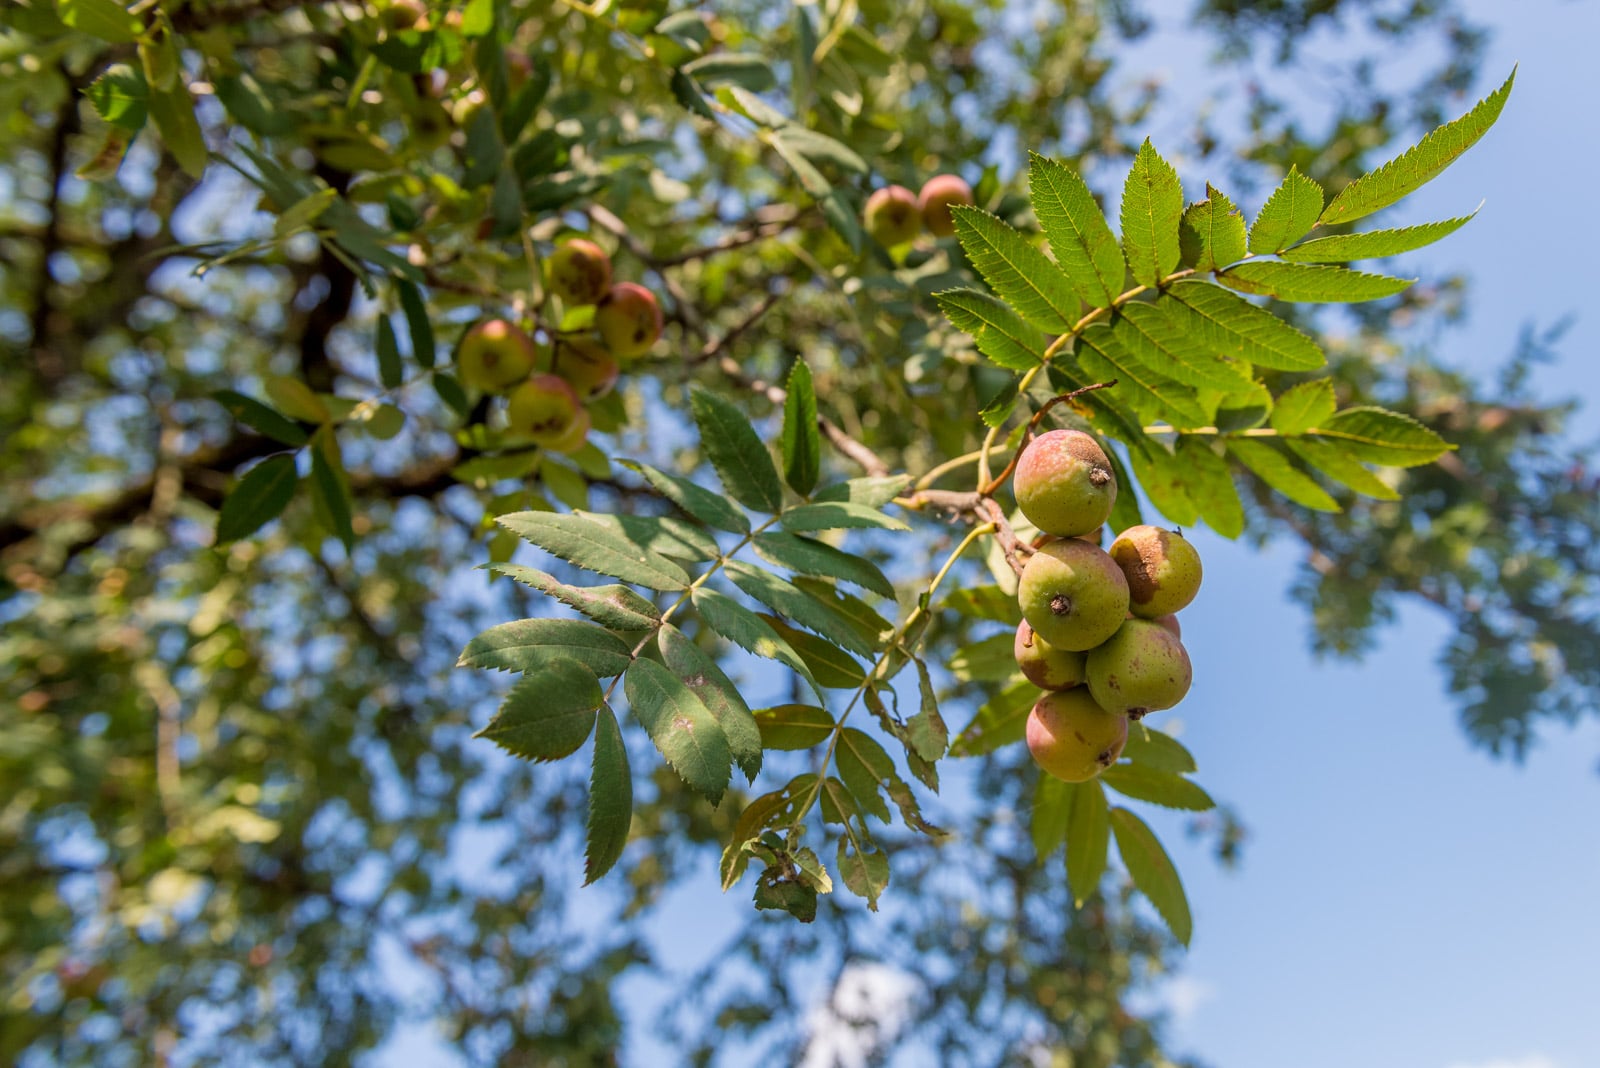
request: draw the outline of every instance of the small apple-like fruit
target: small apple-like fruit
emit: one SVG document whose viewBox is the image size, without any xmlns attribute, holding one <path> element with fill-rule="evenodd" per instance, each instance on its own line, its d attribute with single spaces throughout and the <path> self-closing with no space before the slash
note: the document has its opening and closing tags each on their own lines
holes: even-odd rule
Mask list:
<svg viewBox="0 0 1600 1068">
<path fill-rule="evenodd" d="M 929 179 L 923 186 L 918 197 L 919 212 L 928 231 L 937 237 L 949 237 L 956 231 L 950 207 L 956 204 L 972 206 L 974 202 L 974 194 L 968 183 L 957 175 L 941 174 Z"/>
<path fill-rule="evenodd" d="M 1025 737 L 1031 756 L 1042 770 L 1060 780 L 1075 783 L 1092 780 L 1120 757 L 1127 740 L 1128 720 L 1123 716 L 1110 713 L 1098 705 L 1090 693 L 1080 688 L 1046 694 L 1033 707 L 1026 722 Z"/>
<path fill-rule="evenodd" d="M 613 286 L 599 303 L 595 315 L 595 326 L 607 348 L 616 357 L 625 359 L 640 356 L 647 352 L 661 335 L 663 324 L 662 310 L 653 293 L 637 283 L 624 282 Z"/>
<path fill-rule="evenodd" d="M 1198 552 L 1181 534 L 1149 525 L 1138 525 L 1122 531 L 1111 545 L 1110 553 L 1127 578 L 1130 589 L 1130 609 L 1137 616 L 1150 619 L 1175 613 L 1192 602 L 1201 585 L 1202 569 Z"/>
<path fill-rule="evenodd" d="M 557 342 L 548 368 L 568 382 L 583 401 L 587 402 L 608 393 L 616 384 L 620 371 L 617 361 L 605 347 L 596 341 L 586 338 L 566 338 Z"/>
<path fill-rule="evenodd" d="M 887 249 L 911 242 L 921 233 L 923 222 L 916 196 L 906 187 L 891 184 L 872 193 L 864 207 L 864 225 L 870 236 Z"/>
<path fill-rule="evenodd" d="M 538 361 L 538 350 L 532 338 L 517 326 L 503 319 L 490 319 L 474 325 L 463 336 L 458 346 L 456 358 L 462 382 L 469 387 L 489 391 L 500 391 L 520 382 L 533 372 Z"/>
<path fill-rule="evenodd" d="M 1036 437 L 1021 453 L 1013 478 L 1013 489 L 1020 510 L 1039 530 L 1063 537 L 1075 537 L 1093 531 L 1108 519 L 1117 496 L 1117 483 L 1108 457 L 1093 436 L 1077 430 L 1056 429 Z"/>
<path fill-rule="evenodd" d="M 1188 693 L 1192 680 L 1192 665 L 1180 640 L 1166 628 L 1152 620 L 1133 618 L 1125 621 L 1109 640 L 1089 652 L 1087 659 L 1087 684 L 1097 703 L 1107 710 L 1137 719 L 1149 712 L 1172 708 Z"/>
<path fill-rule="evenodd" d="M 560 245 L 550 256 L 546 265 L 547 283 L 552 293 L 568 304 L 582 306 L 597 304 L 611 287 L 611 265 L 609 257 L 597 244 L 583 239 L 571 239 Z"/>
<path fill-rule="evenodd" d="M 545 447 L 553 451 L 568 454 L 574 453 L 583 447 L 587 440 L 587 436 L 593 426 L 588 410 L 580 408 L 575 415 L 568 430 L 558 438 L 552 441 Z"/>
<path fill-rule="evenodd" d="M 428 14 L 426 6 L 418 0 L 393 0 L 382 11 L 380 16 L 382 25 L 386 30 L 393 32 L 415 29 L 425 31 L 428 27 Z"/>
<path fill-rule="evenodd" d="M 1085 653 L 1057 649 L 1047 643 L 1035 633 L 1025 620 L 1018 625 L 1014 643 L 1014 657 L 1023 675 L 1035 685 L 1047 690 L 1063 690 L 1082 685 L 1085 680 Z"/>
<path fill-rule="evenodd" d="M 539 373 L 531 377 L 510 394 L 508 405 L 508 425 L 511 430 L 526 436 L 538 445 L 552 447 L 559 442 L 565 443 L 569 438 L 573 425 L 583 410 L 577 394 L 565 380 L 555 374 Z"/>
<path fill-rule="evenodd" d="M 1155 618 L 1153 621 L 1167 630 L 1175 636 L 1181 639 L 1181 625 L 1178 618 L 1175 614 L 1169 614 Z"/>
<path fill-rule="evenodd" d="M 1073 538 L 1067 538 L 1044 545 L 1030 557 L 1019 580 L 1018 600 L 1026 621 L 1049 645 L 1065 651 L 1078 652 L 1091 650 L 1112 636 L 1122 624 L 1128 610 L 1128 582 L 1110 556 L 1097 547 Z"/>
</svg>

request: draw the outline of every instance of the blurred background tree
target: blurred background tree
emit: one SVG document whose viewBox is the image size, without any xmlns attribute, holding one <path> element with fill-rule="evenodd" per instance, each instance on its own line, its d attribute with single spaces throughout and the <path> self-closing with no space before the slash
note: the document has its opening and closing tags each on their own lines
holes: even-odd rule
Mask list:
<svg viewBox="0 0 1600 1068">
<path fill-rule="evenodd" d="M 336 217 L 346 249 L 368 233 L 414 250 L 443 367 L 459 328 L 528 286 L 523 221 L 542 242 L 571 227 L 598 235 L 623 271 L 664 295 L 667 352 L 627 378 L 604 451 L 689 473 L 701 463 L 678 409 L 691 383 L 731 392 L 757 417 L 770 414 L 765 391 L 803 353 L 830 418 L 895 470 L 919 472 L 977 446 L 975 408 L 1000 385 L 930 300 L 961 268 L 935 259 L 895 271 L 834 232 L 871 186 L 955 170 L 974 182 L 981 202 L 1016 207 L 1028 149 L 1063 158 L 1092 178 L 1124 166 L 1169 86 L 1131 84 L 1118 58 L 1176 6 L 1122 1 L 719 2 L 664 35 L 658 4 L 523 0 L 496 4 L 508 83 L 537 84 L 508 211 L 496 183 L 474 179 L 486 151 L 462 52 L 419 55 L 400 28 L 481 11 L 225 0 L 154 5 L 168 46 L 140 57 L 101 5 L 32 1 L 0 11 L 0 708 L 0 1058 L 21 1064 L 352 1063 L 407 1020 L 432 1019 L 470 1063 L 611 1064 L 645 1030 L 700 1064 L 798 1057 L 809 997 L 874 962 L 924 979 L 915 1029 L 862 1019 L 880 1056 L 904 1045 L 962 1064 L 1170 1065 L 1161 1019 L 1135 996 L 1177 957 L 1114 875 L 1080 912 L 1012 815 L 1030 804 L 1033 769 L 1017 751 L 996 752 L 930 816 L 960 832 L 946 839 L 896 838 L 896 886 L 879 917 L 831 894 L 810 926 L 727 899 L 710 925 L 726 948 L 656 1020 L 631 1011 L 618 985 L 654 967 L 649 930 L 679 884 L 717 858 L 738 808 L 710 809 L 660 766 L 642 777 L 620 878 L 579 894 L 584 769 L 514 762 L 472 735 L 492 711 L 498 683 L 452 668 L 469 636 L 538 604 L 479 575 L 490 515 L 548 500 L 612 511 L 660 510 L 628 477 L 553 463 L 511 473 L 490 464 L 449 374 L 418 375 L 392 393 L 404 425 L 352 415 L 342 442 L 353 511 L 348 549 L 303 500 L 253 538 L 213 547 L 216 510 L 238 475 L 279 445 L 233 420 L 216 392 L 260 393 L 274 375 L 357 400 L 382 391 L 376 320 L 399 309 L 359 262 L 305 232 L 319 217 L 262 189 L 263 162 L 315 178 L 363 213 Z M 1330 350 L 1343 405 L 1373 401 L 1418 416 L 1460 448 L 1439 465 L 1405 472 L 1400 501 L 1348 498 L 1342 515 L 1307 512 L 1249 483 L 1248 537 L 1304 549 L 1298 582 L 1318 650 L 1359 656 L 1408 597 L 1434 604 L 1457 624 L 1441 662 L 1471 738 L 1499 755 L 1520 756 L 1545 723 L 1591 712 L 1600 678 L 1594 459 L 1562 434 L 1570 405 L 1539 400 L 1527 380 L 1555 339 L 1532 332 L 1496 382 L 1477 382 L 1394 336 L 1459 312 L 1462 280 L 1436 279 L 1362 311 Z M 1205 2 L 1183 15 L 1211 47 L 1226 89 L 1186 114 L 1185 174 L 1214 172 L 1263 195 L 1291 163 L 1333 190 L 1469 99 L 1486 39 L 1452 4 Z M 716 84 L 751 86 L 865 158 L 874 178 L 829 166 L 820 198 L 781 148 L 731 117 Z M 991 697 L 999 682 L 959 659 L 977 640 L 972 619 L 945 613 L 930 635 L 929 659 L 949 666 L 947 716 Z M 1309 116 L 1295 85 L 1308 32 L 1333 22 L 1360 45 L 1318 71 L 1336 87 Z M 692 50 L 764 57 L 758 69 L 701 67 L 704 86 L 672 76 Z M 120 64 L 143 65 L 148 93 L 84 95 Z M 1244 832 L 1227 814 L 1199 827 L 1230 864 Z M 927 523 L 894 555 L 934 557 L 956 539 Z M 173 113 L 174 85 L 193 98 L 197 127 Z M 129 108 L 160 127 L 128 144 Z"/>
</svg>

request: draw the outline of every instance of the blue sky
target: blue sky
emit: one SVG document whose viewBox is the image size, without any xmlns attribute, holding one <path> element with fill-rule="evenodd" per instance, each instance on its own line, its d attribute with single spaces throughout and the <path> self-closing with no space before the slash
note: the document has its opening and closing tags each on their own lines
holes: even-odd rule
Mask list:
<svg viewBox="0 0 1600 1068">
<path fill-rule="evenodd" d="M 1588 1068 L 1600 1062 L 1600 927 L 1592 913 L 1600 876 L 1600 724 L 1551 733 L 1522 766 L 1494 759 L 1468 746 L 1433 663 L 1447 622 L 1422 606 L 1406 609 L 1376 652 L 1360 664 L 1317 662 L 1308 654 L 1305 614 L 1284 596 L 1297 560 L 1287 546 L 1261 555 L 1197 530 L 1207 569 L 1206 589 L 1184 616 L 1184 634 L 1196 666 L 1196 687 L 1179 711 L 1167 715 L 1201 763 L 1201 782 L 1240 811 L 1251 832 L 1242 868 L 1224 873 L 1182 837 L 1179 818 L 1152 815 L 1184 873 L 1195 914 L 1195 941 L 1179 972 L 1151 995 L 1175 1013 L 1170 1046 L 1221 1068 Z M 1473 0 L 1467 8 L 1497 30 L 1475 99 L 1520 63 L 1517 87 L 1498 127 L 1452 170 L 1374 225 L 1398 225 L 1461 214 L 1486 201 L 1480 218 L 1440 245 L 1405 257 L 1399 266 L 1424 278 L 1467 268 L 1476 287 L 1467 324 L 1444 335 L 1437 350 L 1446 362 L 1487 375 L 1511 352 L 1520 329 L 1578 315 L 1560 347 L 1561 362 L 1535 377 L 1548 397 L 1576 394 L 1588 401 L 1575 426 L 1584 439 L 1600 435 L 1600 324 L 1586 306 L 1583 280 L 1598 227 L 1568 204 L 1600 169 L 1600 68 L 1591 55 L 1600 30 L 1600 8 L 1575 2 Z M 721 897 L 710 870 L 677 891 L 692 908 L 671 911 L 675 928 L 659 932 L 666 962 L 693 966 L 724 909 L 748 908 L 746 889 Z M 1127 83 L 1154 73 L 1187 78 L 1200 62 L 1178 19 L 1122 62 Z M 389 1064 L 456 1064 L 419 1024 L 378 1058 Z M 663 988 L 652 980 L 627 985 L 643 1030 Z M 1149 5 L 1188 11 L 1188 2 Z M 647 1041 L 632 1052 L 661 1053 Z"/>
</svg>

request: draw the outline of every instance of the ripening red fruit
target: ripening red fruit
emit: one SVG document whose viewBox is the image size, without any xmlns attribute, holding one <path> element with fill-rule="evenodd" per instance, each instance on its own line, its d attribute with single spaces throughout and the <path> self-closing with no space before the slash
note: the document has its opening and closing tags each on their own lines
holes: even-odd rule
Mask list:
<svg viewBox="0 0 1600 1068">
<path fill-rule="evenodd" d="M 1122 531 L 1112 544 L 1109 552 L 1128 579 L 1130 590 L 1130 608 L 1134 615 L 1151 619 L 1178 612 L 1192 602 L 1201 585 L 1202 569 L 1198 552 L 1180 533 L 1149 525 L 1138 525 Z"/>
<path fill-rule="evenodd" d="M 489 319 L 474 325 L 463 336 L 458 346 L 456 357 L 460 379 L 467 387 L 489 391 L 501 391 L 525 379 L 535 368 L 538 358 L 538 349 L 533 339 L 516 325 L 504 319 Z"/>
<path fill-rule="evenodd" d="M 864 226 L 870 236 L 884 247 L 889 248 L 911 242 L 920 234 L 923 222 L 916 196 L 906 187 L 891 184 L 874 192 L 867 200 L 864 211 Z"/>
<path fill-rule="evenodd" d="M 616 384 L 620 371 L 617 361 L 605 347 L 590 338 L 571 338 L 558 341 L 554 348 L 549 369 L 567 381 L 585 403 L 609 392 Z"/>
<path fill-rule="evenodd" d="M 1128 591 L 1126 579 L 1111 558 L 1099 548 L 1074 538 L 1064 538 L 1041 547 L 1029 559 L 1019 580 L 1018 601 L 1027 622 L 1051 647 L 1076 653 L 1093 649 L 1115 633 L 1128 612 Z"/>
<path fill-rule="evenodd" d="M 526 436 L 536 444 L 548 447 L 567 440 L 573 425 L 583 410 L 577 394 L 565 380 L 554 374 L 540 373 L 533 376 L 511 393 L 508 403 L 508 425 L 512 431 Z"/>
<path fill-rule="evenodd" d="M 1065 690 L 1082 684 L 1085 680 L 1085 653 L 1057 649 L 1050 645 L 1035 633 L 1025 619 L 1018 626 L 1014 641 L 1014 657 L 1022 674 L 1035 685 L 1047 690 Z"/>
<path fill-rule="evenodd" d="M 566 303 L 578 306 L 598 304 L 611 287 L 611 265 L 609 257 L 599 246 L 588 240 L 574 238 L 563 243 L 551 254 L 546 263 L 547 283 L 551 292 Z"/>
<path fill-rule="evenodd" d="M 660 336 L 663 328 L 662 310 L 653 293 L 637 283 L 623 282 L 616 285 L 601 299 L 595 313 L 595 326 L 609 351 L 618 358 L 633 358 L 647 353 Z"/>
<path fill-rule="evenodd" d="M 1120 757 L 1127 740 L 1128 722 L 1126 717 L 1113 714 L 1100 707 L 1089 692 L 1081 687 L 1044 695 L 1031 710 L 1026 723 L 1026 740 L 1031 756 L 1042 770 L 1060 780 L 1076 783 L 1093 779 Z"/>
<path fill-rule="evenodd" d="M 955 233 L 955 226 L 950 207 L 957 204 L 970 206 L 974 204 L 974 194 L 968 183 L 957 175 L 941 174 L 929 179 L 923 186 L 918 197 L 918 205 L 922 220 L 929 232 L 938 237 L 946 237 Z"/>
<path fill-rule="evenodd" d="M 1039 530 L 1062 537 L 1074 537 L 1094 531 L 1108 519 L 1116 499 L 1117 483 L 1108 457 L 1093 436 L 1077 430 L 1056 429 L 1036 437 L 1021 453 L 1013 478 L 1014 495 L 1022 512 Z"/>
<path fill-rule="evenodd" d="M 1126 620 L 1108 641 L 1089 652 L 1087 659 L 1087 686 L 1097 702 L 1108 711 L 1138 719 L 1149 712 L 1172 708 L 1188 693 L 1192 679 L 1191 661 L 1180 640 L 1161 624 L 1151 620 L 1134 618 Z"/>
</svg>

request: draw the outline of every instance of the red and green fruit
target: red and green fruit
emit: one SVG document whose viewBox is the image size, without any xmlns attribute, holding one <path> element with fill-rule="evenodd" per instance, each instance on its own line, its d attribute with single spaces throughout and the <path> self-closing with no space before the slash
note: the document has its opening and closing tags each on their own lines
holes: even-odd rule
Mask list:
<svg viewBox="0 0 1600 1068">
<path fill-rule="evenodd" d="M 661 335 L 663 324 L 662 310 L 653 293 L 639 284 L 623 282 L 613 286 L 599 303 L 595 315 L 595 326 L 607 348 L 614 356 L 625 359 L 640 356 L 647 352 Z"/>
<path fill-rule="evenodd" d="M 549 290 L 567 304 L 578 306 L 594 305 L 600 302 L 611 288 L 612 269 L 609 257 L 604 250 L 591 241 L 575 238 L 560 244 L 546 262 L 546 279 Z"/>
<path fill-rule="evenodd" d="M 1014 657 L 1023 675 L 1035 685 L 1047 690 L 1063 690 L 1082 685 L 1085 680 L 1085 653 L 1056 649 L 1038 636 L 1025 620 L 1018 625 L 1014 643 Z"/>
<path fill-rule="evenodd" d="M 1180 640 L 1165 627 L 1151 619 L 1127 619 L 1108 641 L 1088 653 L 1087 660 L 1087 688 L 1101 708 L 1137 719 L 1149 712 L 1172 708 L 1187 694 L 1193 678 L 1190 658 Z"/>
<path fill-rule="evenodd" d="M 1152 619 L 1177 612 L 1191 603 L 1200 588 L 1202 577 L 1201 561 L 1195 548 L 1179 533 L 1148 525 L 1139 525 L 1123 530 L 1113 542 L 1109 552 L 1127 578 L 1130 590 L 1130 609 L 1136 616 Z"/>
<path fill-rule="evenodd" d="M 915 240 L 921 233 L 923 221 L 916 197 L 909 189 L 898 185 L 891 185 L 875 191 L 867 200 L 864 211 L 864 225 L 869 235 L 881 245 L 892 248 Z"/>
<path fill-rule="evenodd" d="M 1107 455 L 1093 436 L 1076 430 L 1056 429 L 1035 438 L 1022 452 L 1012 481 L 1017 502 L 1025 517 L 1042 531 L 1063 537 L 1075 537 L 1089 533 L 1102 525 L 1109 516 L 1117 496 L 1117 482 Z"/>
<path fill-rule="evenodd" d="M 573 338 L 557 341 L 549 369 L 567 381 L 584 402 L 600 397 L 613 390 L 620 373 L 619 365 L 606 347 L 589 338 Z"/>
<path fill-rule="evenodd" d="M 1045 695 L 1035 704 L 1028 717 L 1025 729 L 1026 742 L 1033 758 L 1042 770 L 1060 780 L 1075 783 L 1092 780 L 1119 758 L 1127 741 L 1128 719 L 1111 713 L 1099 706 L 1089 692 L 1080 687 Z"/>
<path fill-rule="evenodd" d="M 1126 580 L 1109 555 L 1089 543 L 1070 538 L 1048 543 L 1030 557 L 1019 580 L 1018 599 L 1026 622 L 1051 646 L 1069 652 L 1089 651 L 1111 637 L 1124 622 L 1128 608 L 1128 589 Z"/>
<path fill-rule="evenodd" d="M 565 379 L 551 373 L 539 373 L 531 377 L 510 394 L 508 405 L 508 426 L 513 432 L 526 436 L 538 445 L 552 447 L 569 439 L 574 424 L 584 413 L 578 396 Z"/>
<path fill-rule="evenodd" d="M 918 197 L 918 207 L 923 223 L 930 233 L 938 237 L 946 237 L 955 233 L 955 226 L 950 209 L 952 205 L 974 205 L 973 191 L 966 181 L 956 175 L 942 174 L 929 179 L 923 186 Z"/>
<path fill-rule="evenodd" d="M 463 336 L 457 350 L 457 363 L 460 380 L 468 387 L 488 391 L 501 391 L 525 379 L 535 370 L 539 354 L 534 340 L 516 325 L 504 319 L 490 319 L 474 325 Z"/>
</svg>

